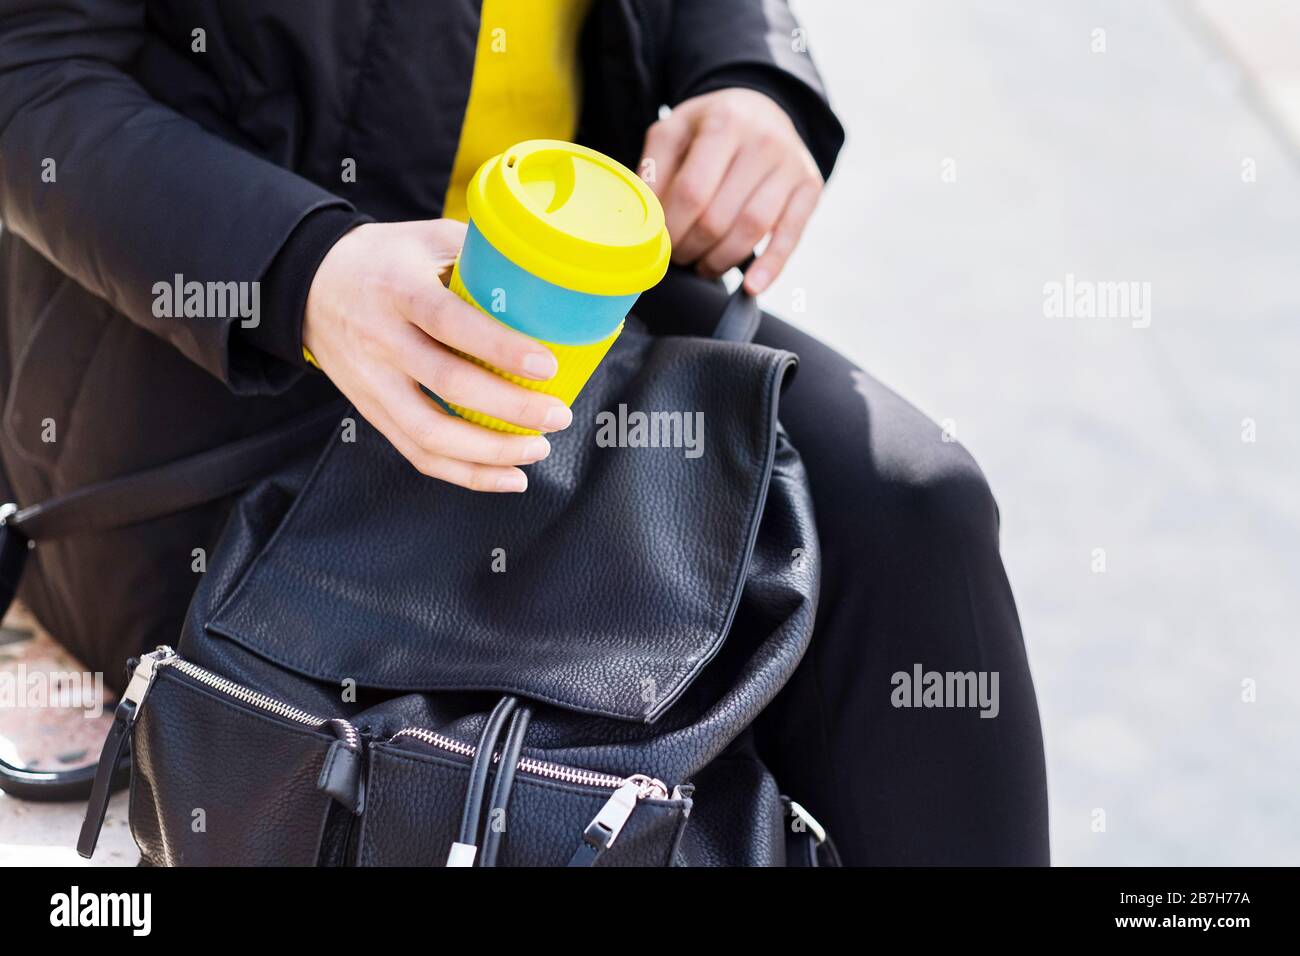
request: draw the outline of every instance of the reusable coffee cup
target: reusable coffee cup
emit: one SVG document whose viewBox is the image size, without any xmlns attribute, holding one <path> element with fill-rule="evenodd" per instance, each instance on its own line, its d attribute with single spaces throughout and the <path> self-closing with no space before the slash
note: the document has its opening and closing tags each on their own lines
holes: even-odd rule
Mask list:
<svg viewBox="0 0 1300 956">
<path fill-rule="evenodd" d="M 662 208 L 656 196 L 632 170 L 591 148 L 555 140 L 531 140 L 520 143 L 483 163 L 469 184 L 467 202 L 470 218 L 465 242 L 451 275 L 448 288 L 478 310 L 545 345 L 558 358 L 558 374 L 541 383 L 505 373 L 472 356 L 467 358 L 524 387 L 553 395 L 571 405 L 620 333 L 627 314 L 641 292 L 654 286 L 665 275 L 671 251 Z M 447 404 L 461 417 L 489 428 L 519 434 L 538 434 L 466 407 Z"/>
</svg>

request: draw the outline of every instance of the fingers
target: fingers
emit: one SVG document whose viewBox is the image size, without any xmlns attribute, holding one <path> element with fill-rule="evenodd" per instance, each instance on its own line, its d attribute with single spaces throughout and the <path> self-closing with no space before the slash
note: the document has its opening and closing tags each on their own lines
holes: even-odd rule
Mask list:
<svg viewBox="0 0 1300 956">
<path fill-rule="evenodd" d="M 745 290 L 755 296 L 766 290 L 780 273 L 798 242 L 816 206 L 821 190 L 821 180 L 806 180 L 791 195 L 764 251 L 747 271 L 744 280 Z"/>
<path fill-rule="evenodd" d="M 490 430 L 444 412 L 412 381 L 394 397 L 387 409 L 397 426 L 424 452 L 474 463 L 502 466 L 532 464 L 547 457 L 551 450 L 550 443 L 543 436 L 525 436 Z"/>
<path fill-rule="evenodd" d="M 523 428 L 552 432 L 568 427 L 572 420 L 572 413 L 560 399 L 513 383 L 439 345 L 413 325 L 407 325 L 399 335 L 399 366 L 410 378 L 426 387 L 446 402 L 471 408 Z"/>
<path fill-rule="evenodd" d="M 718 192 L 723 179 L 731 165 L 739 143 L 739 131 L 727 114 L 715 113 L 703 117 L 681 165 L 667 186 L 666 194 L 662 197 L 667 227 L 673 243 L 673 261 L 683 264 L 690 262 L 682 245 Z"/>
<path fill-rule="evenodd" d="M 707 252 L 731 236 L 739 217 L 754 193 L 779 163 L 779 159 L 761 148 L 747 148 L 737 153 L 718 189 L 687 234 L 674 241 L 674 249 L 682 263 L 698 262 Z"/>
<path fill-rule="evenodd" d="M 442 452 L 437 449 L 452 446 L 438 443 L 426 448 L 381 405 L 358 406 L 358 410 L 397 450 L 414 467 L 424 475 L 446 481 L 474 491 L 501 493 L 519 493 L 527 489 L 527 477 L 520 469 L 504 465 L 487 464 L 464 460 Z M 391 403 L 405 408 L 405 401 L 415 395 L 425 403 L 421 410 L 406 409 L 398 414 L 405 416 L 409 414 L 420 420 L 453 422 L 491 435 L 487 430 L 466 422 L 455 420 L 443 413 L 409 381 L 390 384 L 387 394 Z M 431 426 L 422 426 L 426 430 L 425 440 L 430 441 L 434 431 Z M 500 436 L 504 438 L 523 438 L 528 441 L 524 436 Z"/>
<path fill-rule="evenodd" d="M 433 455 L 418 469 L 425 475 L 452 483 L 473 491 L 505 493 L 521 493 L 527 489 L 528 481 L 525 473 L 516 468 L 502 468 L 473 464 L 449 458 L 439 458 Z"/>
<path fill-rule="evenodd" d="M 642 161 L 639 173 L 656 195 L 662 200 L 688 149 L 693 133 L 693 124 L 688 110 L 681 109 L 651 125 L 647 131 L 642 153 Z"/>
<path fill-rule="evenodd" d="M 561 399 L 519 386 L 475 363 L 480 360 L 519 377 L 543 380 L 556 374 L 556 357 L 546 348 L 456 298 L 436 279 L 438 270 L 454 260 L 466 227 L 445 221 L 363 225 L 346 234 L 327 254 L 313 279 L 303 325 L 304 342 L 337 387 L 407 460 L 424 474 L 480 491 L 524 491 L 528 478 L 516 467 L 545 459 L 551 448 L 545 437 L 509 434 L 487 429 L 443 412 L 418 386 L 422 382 L 448 402 L 472 408 L 527 429 L 549 432 L 568 426 L 573 417 Z"/>
<path fill-rule="evenodd" d="M 715 278 L 750 255 L 765 236 L 770 233 L 778 221 L 791 193 L 796 185 L 791 175 L 785 172 L 775 172 L 759 183 L 740 208 L 735 211 L 733 221 L 720 240 L 701 255 L 697 270 L 706 277 Z"/>
<path fill-rule="evenodd" d="M 754 123 L 748 108 L 733 103 L 725 108 L 700 108 L 687 111 L 685 106 L 653 127 L 647 137 L 646 154 L 667 157 L 666 163 L 657 161 L 656 193 L 660 195 L 673 245 L 673 262 L 696 265 L 701 274 L 715 278 L 742 261 L 770 234 L 773 241 L 751 270 L 747 288 L 751 291 L 766 289 L 782 270 L 808 221 L 821 189 L 822 179 L 802 144 L 791 145 L 797 134 L 785 116 L 783 124 Z"/>
<path fill-rule="evenodd" d="M 482 360 L 494 367 L 521 377 L 536 380 L 548 380 L 556 374 L 558 365 L 554 354 L 533 340 L 474 308 L 446 289 L 438 282 L 432 280 L 398 298 L 398 308 L 407 320 L 417 326 L 429 337 Z"/>
</svg>

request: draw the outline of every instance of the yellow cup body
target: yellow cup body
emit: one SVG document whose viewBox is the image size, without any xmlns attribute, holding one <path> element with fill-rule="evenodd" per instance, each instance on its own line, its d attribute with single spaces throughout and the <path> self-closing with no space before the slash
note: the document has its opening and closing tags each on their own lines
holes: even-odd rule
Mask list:
<svg viewBox="0 0 1300 956">
<path fill-rule="evenodd" d="M 559 370 L 554 378 L 544 381 L 526 379 L 500 370 L 474 356 L 458 353 L 466 358 L 520 386 L 555 396 L 567 405 L 571 405 L 596 369 L 623 329 L 621 320 L 614 332 L 601 341 L 582 345 L 572 345 L 536 340 L 556 356 Z M 474 423 L 497 430 L 522 435 L 537 435 L 538 431 L 524 428 L 460 405 L 447 403 L 458 415 Z M 471 296 L 460 279 L 459 260 L 453 268 L 449 284 L 449 289 L 469 304 L 490 317 L 496 319 Z"/>
</svg>

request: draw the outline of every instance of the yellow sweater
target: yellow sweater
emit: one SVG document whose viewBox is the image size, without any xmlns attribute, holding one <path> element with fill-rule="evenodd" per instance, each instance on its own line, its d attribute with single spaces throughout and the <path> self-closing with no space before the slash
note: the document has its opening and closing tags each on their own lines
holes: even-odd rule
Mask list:
<svg viewBox="0 0 1300 956">
<path fill-rule="evenodd" d="M 469 180 L 483 162 L 520 140 L 542 138 L 571 140 L 576 130 L 580 80 L 577 48 L 579 31 L 591 0 L 483 0 L 471 89 L 442 215 L 464 221 L 468 219 L 465 197 Z"/>
<path fill-rule="evenodd" d="M 483 0 L 470 93 L 444 205 L 443 217 L 467 221 L 466 190 L 475 171 L 485 161 L 513 144 L 528 139 L 545 138 L 571 140 L 576 130 L 580 80 L 577 46 L 580 27 L 592 0 Z M 319 368 L 309 350 L 303 348 L 304 359 Z"/>
</svg>

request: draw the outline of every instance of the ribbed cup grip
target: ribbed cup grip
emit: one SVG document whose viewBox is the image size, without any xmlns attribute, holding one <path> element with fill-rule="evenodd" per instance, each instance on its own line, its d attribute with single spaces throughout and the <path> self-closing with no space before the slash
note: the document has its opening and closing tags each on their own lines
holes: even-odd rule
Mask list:
<svg viewBox="0 0 1300 956">
<path fill-rule="evenodd" d="M 604 340 L 586 345 L 567 345 L 537 340 L 548 348 L 557 358 L 559 370 L 556 376 L 550 380 L 543 382 L 522 378 L 502 371 L 474 356 L 458 352 L 465 358 L 510 381 L 529 389 L 556 396 L 570 406 L 621 332 L 624 325 L 621 321 L 615 331 Z M 524 429 L 472 409 L 450 403 L 445 403 L 459 415 L 469 421 L 495 430 L 524 435 L 540 434 L 536 430 Z M 459 259 L 453 268 L 448 288 L 464 301 L 495 320 L 500 321 L 476 301 L 459 278 Z"/>
</svg>

